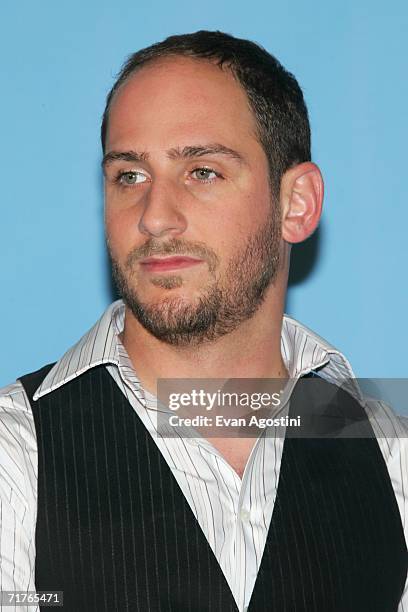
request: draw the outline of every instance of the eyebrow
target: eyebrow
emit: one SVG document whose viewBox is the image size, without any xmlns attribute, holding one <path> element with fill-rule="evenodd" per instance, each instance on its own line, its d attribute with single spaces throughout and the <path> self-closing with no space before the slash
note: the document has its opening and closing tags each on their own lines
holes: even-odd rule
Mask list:
<svg viewBox="0 0 408 612">
<path fill-rule="evenodd" d="M 168 158 L 173 160 L 182 159 L 188 159 L 201 156 L 221 154 L 236 160 L 241 163 L 245 163 L 243 156 L 235 150 L 218 143 L 211 143 L 204 145 L 198 145 L 186 146 L 181 149 L 177 147 L 171 149 L 166 152 Z M 127 151 L 112 151 L 104 155 L 102 162 L 103 168 L 116 161 L 120 161 L 135 162 L 148 161 L 149 157 L 149 153 L 145 152 L 139 152 L 132 150 Z"/>
</svg>

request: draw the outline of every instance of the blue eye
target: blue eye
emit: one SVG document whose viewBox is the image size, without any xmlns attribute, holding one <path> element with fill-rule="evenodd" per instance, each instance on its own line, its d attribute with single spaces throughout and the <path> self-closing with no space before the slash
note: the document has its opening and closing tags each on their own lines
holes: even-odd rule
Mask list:
<svg viewBox="0 0 408 612">
<path fill-rule="evenodd" d="M 146 182 L 147 178 L 143 173 L 135 171 L 128 171 L 126 172 L 122 172 L 117 176 L 117 181 L 124 185 L 133 185 L 141 183 Z"/>
</svg>

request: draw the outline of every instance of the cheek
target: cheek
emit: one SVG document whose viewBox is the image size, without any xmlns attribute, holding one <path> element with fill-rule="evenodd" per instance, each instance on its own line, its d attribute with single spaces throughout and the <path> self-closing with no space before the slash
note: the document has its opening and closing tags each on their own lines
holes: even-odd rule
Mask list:
<svg viewBox="0 0 408 612">
<path fill-rule="evenodd" d="M 213 228 L 223 242 L 239 245 L 239 243 L 248 239 L 248 237 L 259 231 L 260 226 L 268 220 L 271 210 L 271 203 L 269 198 L 265 191 L 258 191 L 254 191 L 239 199 L 235 199 L 234 206 L 230 207 L 229 211 L 224 211 L 218 216 L 216 224 Z"/>
<path fill-rule="evenodd" d="M 108 206 L 105 209 L 105 227 L 106 235 L 110 250 L 116 259 L 122 260 L 128 254 L 131 249 L 137 246 L 138 236 L 138 221 L 129 209 L 125 209 L 118 211 Z"/>
</svg>

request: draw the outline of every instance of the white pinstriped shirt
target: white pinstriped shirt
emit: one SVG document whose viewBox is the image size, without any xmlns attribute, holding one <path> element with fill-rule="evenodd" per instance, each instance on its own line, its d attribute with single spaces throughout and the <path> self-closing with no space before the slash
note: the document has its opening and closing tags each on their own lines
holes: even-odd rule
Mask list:
<svg viewBox="0 0 408 612">
<path fill-rule="evenodd" d="M 134 368 L 118 336 L 124 325 L 124 302 L 118 301 L 110 306 L 95 326 L 56 363 L 35 394 L 35 399 L 66 383 L 94 366 L 104 364 L 152 436 L 182 490 L 210 545 L 230 587 L 240 612 L 245 611 L 249 603 L 262 557 L 277 491 L 283 445 L 283 437 L 261 435 L 254 446 L 247 463 L 242 480 L 211 443 L 203 438 L 163 438 L 157 434 L 155 414 L 156 402 L 154 397 L 142 389 Z M 0 590 L 34 590 L 36 504 L 37 500 L 37 452 L 34 422 L 29 403 L 21 384 L 17 382 L 0 390 Z M 291 378 L 295 379 L 318 367 L 320 376 L 331 382 L 355 378 L 347 359 L 320 337 L 296 321 L 284 316 L 281 343 L 283 357 Z M 408 424 L 380 401 L 366 402 L 366 409 L 385 460 L 397 501 L 406 538 L 408 542 Z M 382 437 L 379 421 L 388 423 L 397 435 L 390 437 Z M 408 580 L 398 611 L 408 612 Z M 19 606 L 16 611 L 34 612 L 38 606 Z M 358 395 L 360 390 L 356 387 L 351 391 Z"/>
</svg>

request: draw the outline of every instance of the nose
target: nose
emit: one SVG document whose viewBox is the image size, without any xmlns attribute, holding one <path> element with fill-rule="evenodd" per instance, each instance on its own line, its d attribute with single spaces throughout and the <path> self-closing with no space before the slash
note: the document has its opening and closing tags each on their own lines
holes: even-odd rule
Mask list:
<svg viewBox="0 0 408 612">
<path fill-rule="evenodd" d="M 160 237 L 168 234 L 172 236 L 183 233 L 187 227 L 187 221 L 180 208 L 183 195 L 177 187 L 171 181 L 157 180 L 153 181 L 145 196 L 144 209 L 141 217 L 139 221 L 139 231 L 144 234 L 149 236 Z"/>
</svg>

